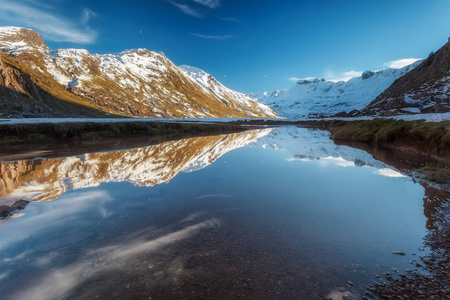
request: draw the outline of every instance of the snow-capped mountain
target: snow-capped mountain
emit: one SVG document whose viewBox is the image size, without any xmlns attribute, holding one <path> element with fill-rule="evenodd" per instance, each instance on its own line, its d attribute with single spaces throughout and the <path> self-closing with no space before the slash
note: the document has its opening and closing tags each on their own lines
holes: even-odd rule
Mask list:
<svg viewBox="0 0 450 300">
<path fill-rule="evenodd" d="M 282 116 L 289 118 L 301 118 L 319 116 L 329 116 L 343 112 L 347 113 L 356 110 L 361 110 L 365 107 L 394 82 L 398 78 L 415 68 L 420 62 L 415 63 L 400 69 L 388 69 L 380 71 L 365 71 L 360 77 L 356 77 L 346 81 L 334 82 L 323 79 L 305 80 L 298 81 L 291 89 L 283 91 L 276 91 L 272 93 L 252 94 L 251 96 L 260 102 L 269 106 Z"/>
<path fill-rule="evenodd" d="M 270 133 L 274 129 L 264 129 L 260 130 L 251 130 L 237 133 L 189 138 L 165 142 L 147 147 L 109 152 L 89 153 L 82 155 L 62 158 L 9 162 L 0 164 L 0 198 L 4 198 L 0 203 L 10 204 L 17 200 L 26 197 L 31 201 L 47 201 L 55 199 L 70 190 L 96 186 L 106 182 L 128 182 L 142 186 L 152 186 L 169 181 L 182 171 L 190 172 L 204 168 L 211 164 L 227 152 L 247 145 Z"/>
<path fill-rule="evenodd" d="M 163 54 L 143 49 L 128 50 L 117 54 L 93 54 L 83 49 L 70 49 L 50 50 L 37 32 L 30 29 L 15 27 L 0 27 L 0 50 L 13 56 L 1 54 L 0 61 L 4 61 L 2 69 L 4 73 L 12 73 L 8 66 L 17 66 L 14 70 L 20 70 L 26 74 L 15 74 L 33 78 L 34 88 L 27 84 L 20 85 L 20 80 L 16 80 L 16 76 L 11 76 L 5 80 L 0 80 L 0 86 L 10 89 L 3 93 L 13 101 L 19 101 L 17 96 L 11 96 L 11 91 L 24 93 L 36 98 L 35 93 L 52 110 L 58 107 L 52 103 L 48 103 L 48 94 L 62 103 L 66 102 L 79 104 L 112 114 L 129 116 L 156 117 L 276 117 L 271 109 L 244 95 L 226 88 L 211 76 L 200 70 L 194 69 L 210 80 L 206 87 L 194 74 L 194 72 L 178 67 Z M 29 106 L 37 103 L 24 103 Z"/>
<path fill-rule="evenodd" d="M 254 99 L 247 95 L 232 90 L 224 86 L 211 75 L 198 68 L 185 65 L 182 65 L 178 67 L 183 70 L 185 73 L 191 77 L 205 89 L 205 91 L 212 93 L 218 98 L 232 107 L 235 107 L 236 103 L 246 106 L 250 108 L 257 106 L 265 113 L 269 115 L 274 113 L 271 108 L 263 104 L 259 103 Z M 233 103 L 227 99 L 234 99 Z"/>
<path fill-rule="evenodd" d="M 413 70 L 400 78 L 395 82 L 372 102 L 364 111 L 369 114 L 386 115 L 391 115 L 404 112 L 417 113 L 439 113 L 450 112 L 450 37 L 449 41 L 440 49 L 435 53 L 432 52 L 429 57 Z"/>
</svg>

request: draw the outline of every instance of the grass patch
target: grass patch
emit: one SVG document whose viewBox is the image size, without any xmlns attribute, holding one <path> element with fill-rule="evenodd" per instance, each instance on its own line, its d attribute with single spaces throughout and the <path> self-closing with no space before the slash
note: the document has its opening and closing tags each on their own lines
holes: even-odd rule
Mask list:
<svg viewBox="0 0 450 300">
<path fill-rule="evenodd" d="M 26 144 L 26 141 L 23 140 L 16 137 L 11 137 L 7 136 L 9 137 L 4 137 L 0 139 L 0 146 L 13 146 L 22 145 Z"/>
<path fill-rule="evenodd" d="M 329 125 L 329 129 L 332 134 L 334 140 L 339 141 L 359 142 L 380 144 L 398 146 L 402 146 L 414 149 L 418 151 L 446 157 L 450 155 L 450 121 L 438 122 L 431 122 L 427 123 L 424 121 L 408 121 L 389 119 L 373 119 L 375 120 L 351 121 L 332 121 Z"/>
<path fill-rule="evenodd" d="M 27 140 L 28 143 L 39 144 L 46 144 L 50 141 L 49 140 L 46 135 L 37 133 L 32 133 L 28 135 Z"/>
<path fill-rule="evenodd" d="M 426 175 L 425 179 L 441 184 L 449 184 L 450 172 L 450 160 L 441 163 L 431 164 L 427 164 L 423 167 L 423 171 Z"/>
<path fill-rule="evenodd" d="M 138 122 L 98 123 L 62 123 L 30 124 L 0 125 L 0 145 L 35 144 L 44 144 L 53 141 L 63 142 L 68 141 L 96 141 L 111 138 L 138 136 L 152 136 L 187 133 L 203 133 L 208 134 L 238 132 L 248 130 L 248 128 L 244 128 L 237 124 L 218 123 L 214 124 L 182 123 L 174 123 L 149 121 L 145 122 L 140 121 Z"/>
</svg>

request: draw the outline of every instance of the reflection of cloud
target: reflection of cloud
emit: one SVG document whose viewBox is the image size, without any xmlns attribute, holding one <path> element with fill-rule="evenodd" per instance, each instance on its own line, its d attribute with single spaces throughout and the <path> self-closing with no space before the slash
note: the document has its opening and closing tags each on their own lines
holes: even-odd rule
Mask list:
<svg viewBox="0 0 450 300">
<path fill-rule="evenodd" d="M 45 276 L 36 284 L 29 289 L 18 292 L 13 299 L 26 299 L 30 300 L 51 299 L 61 298 L 72 289 L 101 272 L 122 268 L 124 262 L 140 254 L 154 251 L 173 243 L 186 239 L 198 233 L 201 229 L 215 227 L 220 225 L 219 221 L 215 219 L 211 219 L 162 236 L 153 240 L 146 241 L 145 236 L 131 237 L 115 245 L 103 247 L 90 252 L 80 261 L 59 269 L 50 272 Z"/>
<path fill-rule="evenodd" d="M 291 158 L 287 158 L 286 161 L 290 162 L 294 161 L 298 161 L 307 162 L 311 161 L 314 159 L 303 157 L 304 158 L 289 157 Z"/>
<path fill-rule="evenodd" d="M 4 259 L 4 261 L 8 262 L 12 262 L 13 263 L 19 260 L 22 260 L 32 252 L 31 250 L 27 250 L 18 254 L 13 257 Z"/>
<path fill-rule="evenodd" d="M 16 223 L 13 228 L 9 228 L 4 230 L 5 233 L 0 244 L 0 250 L 6 245 L 11 246 L 12 243 L 17 242 L 30 236 L 46 229 L 54 224 L 61 222 L 70 222 L 73 216 L 96 207 L 100 209 L 100 214 L 103 215 L 104 210 L 102 206 L 104 202 L 111 200 L 110 195 L 105 191 L 101 191 L 76 193 L 60 201 L 46 203 L 45 211 L 35 215 L 31 215 L 26 218 L 22 219 L 20 223 Z M 27 236 L 14 234 L 17 232 L 26 232 Z"/>
<path fill-rule="evenodd" d="M 195 198 L 196 199 L 213 198 L 230 198 L 231 196 L 231 195 L 223 193 L 218 193 L 220 194 L 209 194 L 200 196 Z"/>
<path fill-rule="evenodd" d="M 343 297 L 349 297 L 354 296 L 349 291 L 345 291 L 341 292 L 337 290 L 333 289 L 327 296 L 327 299 L 336 300 L 341 300 L 345 298 Z"/>
<path fill-rule="evenodd" d="M 8 277 L 11 272 L 2 272 L 4 273 L 0 273 L 0 282 L 4 279 Z"/>
<path fill-rule="evenodd" d="M 330 156 L 328 157 L 323 157 L 319 159 L 319 163 L 323 165 L 327 165 L 329 164 L 344 167 L 354 167 L 355 165 L 356 164 L 352 161 L 348 161 L 341 157 L 334 157 Z"/>
<path fill-rule="evenodd" d="M 190 222 L 204 215 L 204 212 L 200 211 L 201 212 L 193 213 L 191 214 L 187 216 L 187 217 L 180 221 L 178 222 L 181 223 Z"/>
<path fill-rule="evenodd" d="M 394 177 L 398 178 L 403 177 L 408 177 L 398 172 L 388 168 L 382 168 L 384 169 L 379 169 L 374 172 L 376 174 L 387 177 Z"/>
<path fill-rule="evenodd" d="M 311 161 L 319 161 L 319 163 L 323 165 L 327 165 L 329 164 L 344 167 L 354 167 L 355 165 L 354 161 L 348 161 L 341 157 L 332 157 L 332 156 L 316 158 L 312 157 L 308 157 L 304 156 L 305 157 L 292 157 L 285 159 L 285 160 L 289 162 L 294 161 L 310 162 Z"/>
<path fill-rule="evenodd" d="M 220 225 L 219 221 L 215 219 L 206 221 L 187 227 L 175 232 L 167 234 L 154 240 L 146 241 L 140 241 L 123 243 L 118 245 L 109 246 L 93 251 L 93 253 L 99 253 L 106 256 L 106 259 L 110 259 L 116 263 L 118 259 L 127 259 L 128 257 L 136 255 L 143 252 L 153 251 L 165 246 L 190 237 L 203 228 L 211 228 Z"/>
</svg>

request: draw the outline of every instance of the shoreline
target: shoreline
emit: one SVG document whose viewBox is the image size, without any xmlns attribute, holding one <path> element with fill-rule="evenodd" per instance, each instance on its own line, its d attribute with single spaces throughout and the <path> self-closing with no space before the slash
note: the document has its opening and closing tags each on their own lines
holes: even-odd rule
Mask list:
<svg viewBox="0 0 450 300">
<path fill-rule="evenodd" d="M 0 122 L 0 149 L 13 146 L 8 141 L 15 141 L 17 149 L 24 146 L 33 147 L 67 142 L 92 147 L 128 137 L 132 140 L 138 138 L 144 143 L 151 141 L 155 142 L 187 135 L 201 136 L 245 131 L 251 129 L 289 125 L 329 131 L 334 143 L 361 149 L 369 153 L 379 160 L 392 164 L 387 150 L 398 151 L 397 156 L 405 157 L 409 161 L 409 154 L 412 158 L 418 155 L 435 160 L 435 163 L 418 164 L 416 169 L 408 171 L 406 166 L 403 170 L 422 184 L 435 184 L 444 191 L 450 192 L 450 121 L 434 122 L 396 120 L 392 119 L 348 120 L 313 120 L 292 122 L 284 120 L 234 120 L 226 122 L 203 122 L 186 120 L 173 122 L 157 120 L 97 123 L 80 121 L 75 123 L 6 124 Z M 450 231 L 449 221 L 450 210 L 448 206 L 449 197 L 436 214 L 440 220 L 437 228 L 430 229 L 423 244 L 430 249 L 430 253 L 417 259 L 411 267 L 416 266 L 429 274 L 424 274 L 419 271 L 411 271 L 404 273 L 386 274 L 384 280 L 367 287 L 362 299 L 380 298 L 385 299 L 424 299 L 428 296 L 435 297 L 427 299 L 442 299 L 450 290 L 448 272 L 450 272 L 450 247 L 449 243 Z M 22 208 L 23 203 L 17 203 L 18 209 Z"/>
</svg>

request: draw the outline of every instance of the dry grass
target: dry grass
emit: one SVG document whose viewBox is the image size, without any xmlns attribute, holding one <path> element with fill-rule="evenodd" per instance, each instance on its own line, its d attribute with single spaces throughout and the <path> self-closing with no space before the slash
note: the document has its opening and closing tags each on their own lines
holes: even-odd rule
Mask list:
<svg viewBox="0 0 450 300">
<path fill-rule="evenodd" d="M 172 134 L 185 133 L 212 133 L 239 132 L 246 129 L 236 124 L 219 123 L 214 124 L 176 123 L 150 122 L 132 122 L 110 123 L 64 123 L 54 124 L 50 123 L 42 124 L 30 124 L 0 125 L 0 144 L 4 145 L 13 144 L 42 144 L 54 141 L 87 140 L 101 140 L 110 138 L 136 136 L 151 136 Z"/>
</svg>

